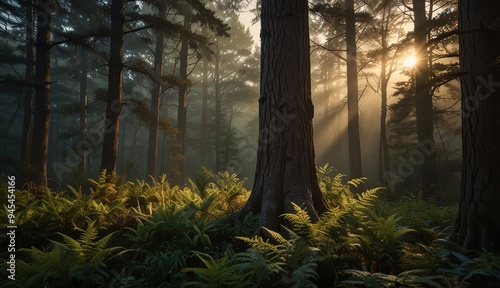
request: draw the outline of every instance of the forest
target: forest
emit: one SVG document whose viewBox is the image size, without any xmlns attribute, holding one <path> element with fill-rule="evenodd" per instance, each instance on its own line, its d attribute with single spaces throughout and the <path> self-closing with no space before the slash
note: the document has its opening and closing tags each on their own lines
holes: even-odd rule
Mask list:
<svg viewBox="0 0 500 288">
<path fill-rule="evenodd" d="M 500 287 L 500 104 L 500 1 L 492 0 L 79 0 L 4 0 L 0 2 L 0 225 L 0 287 L 489 287 Z"/>
</svg>

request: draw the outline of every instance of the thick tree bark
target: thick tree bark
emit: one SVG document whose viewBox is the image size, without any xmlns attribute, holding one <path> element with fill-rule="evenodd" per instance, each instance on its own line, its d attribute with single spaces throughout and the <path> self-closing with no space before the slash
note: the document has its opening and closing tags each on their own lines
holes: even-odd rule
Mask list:
<svg viewBox="0 0 500 288">
<path fill-rule="evenodd" d="M 48 182 L 47 175 L 48 146 L 49 136 L 50 104 L 50 72 L 51 28 L 51 21 L 50 0 L 39 0 L 37 7 L 37 24 L 36 47 L 35 89 L 34 123 L 31 154 L 31 163 L 34 168 L 33 182 L 38 185 L 43 186 L 47 186 Z"/>
<path fill-rule="evenodd" d="M 349 156 L 349 178 L 359 178 L 363 176 L 362 172 L 361 151 L 359 128 L 358 97 L 357 61 L 356 58 L 357 49 L 356 44 L 356 34 L 354 6 L 354 0 L 346 0 L 345 4 L 346 18 L 346 34 L 347 66 L 347 86 L 348 126 Z"/>
<path fill-rule="evenodd" d="M 151 96 L 151 116 L 149 128 L 148 156 L 147 159 L 147 175 L 156 178 L 156 174 L 158 143 L 158 133 L 160 114 L 160 105 L 159 101 L 162 90 L 162 74 L 164 42 L 164 37 L 162 32 L 158 30 L 157 34 L 155 48 L 155 57 L 154 68 L 157 78 L 153 80 L 153 88 Z M 166 4 L 160 0 L 159 5 L 158 17 L 162 19 L 165 17 L 166 11 Z"/>
<path fill-rule="evenodd" d="M 30 150 L 32 127 L 32 110 L 34 90 L 31 85 L 34 83 L 34 44 L 34 30 L 33 5 L 32 1 L 25 1 L 25 10 L 26 46 L 26 62 L 25 79 L 29 86 L 25 87 L 24 104 L 23 125 L 21 145 L 21 149 L 20 160 L 28 162 L 30 161 Z"/>
<path fill-rule="evenodd" d="M 118 152 L 119 122 L 122 109 L 122 90 L 123 50 L 123 45 L 124 5 L 124 0 L 112 0 L 111 5 L 111 30 L 110 53 L 109 65 L 108 86 L 108 96 L 106 106 L 106 111 L 105 130 L 103 142 L 103 148 L 101 162 L 101 171 L 105 169 L 109 181 L 116 173 L 116 163 Z"/>
<path fill-rule="evenodd" d="M 471 32 L 460 34 L 460 62 L 462 70 L 468 73 L 461 78 L 462 120 L 463 165 L 460 207 L 455 229 L 458 244 L 467 249 L 474 249 L 487 248 L 500 252 L 500 215 L 497 210 L 500 203 L 500 143 L 500 72 L 498 61 L 500 54 L 500 32 L 498 21 L 498 11 L 500 11 L 500 1 L 486 0 L 475 1 L 459 0 L 459 31 L 476 30 L 483 30 L 476 32 Z"/>
<path fill-rule="evenodd" d="M 311 98 L 308 16 L 308 2 L 304 0 L 276 1 L 271 0 L 263 0 L 261 14 L 261 89 L 259 103 L 259 137 L 256 174 L 252 193 L 247 203 L 236 216 L 244 215 L 249 212 L 260 213 L 259 227 L 266 227 L 273 230 L 279 230 L 282 222 L 279 216 L 283 213 L 293 213 L 292 203 L 300 205 L 308 211 L 313 221 L 318 220 L 318 213 L 327 210 L 318 185 L 315 167 L 312 124 L 314 109 Z"/>
<path fill-rule="evenodd" d="M 415 53 L 417 60 L 414 67 L 415 79 L 415 92 L 417 136 L 420 146 L 425 144 L 426 150 L 431 152 L 425 154 L 422 165 L 420 166 L 421 176 L 421 188 L 423 197 L 427 199 L 432 196 L 436 196 L 437 190 L 436 157 L 433 130 L 433 107 L 431 91 L 429 85 L 429 70 L 427 45 L 427 20 L 426 15 L 425 0 L 413 0 L 414 20 Z"/>
<path fill-rule="evenodd" d="M 184 186 L 185 180 L 185 151 L 186 129 L 187 112 L 186 101 L 187 91 L 188 85 L 184 84 L 179 86 L 178 101 L 177 126 L 177 133 L 173 151 L 174 162 L 172 183 L 181 187 Z M 187 80 L 188 50 L 188 41 L 186 37 L 183 37 L 181 45 L 181 49 L 179 57 L 179 77 Z M 189 29 L 191 21 L 189 15 L 185 15 L 184 22 L 184 28 Z"/>
</svg>

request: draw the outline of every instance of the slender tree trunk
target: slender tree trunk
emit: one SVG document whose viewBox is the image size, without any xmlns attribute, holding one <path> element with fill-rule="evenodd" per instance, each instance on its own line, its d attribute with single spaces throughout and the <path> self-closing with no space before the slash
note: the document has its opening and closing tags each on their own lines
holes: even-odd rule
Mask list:
<svg viewBox="0 0 500 288">
<path fill-rule="evenodd" d="M 300 205 L 308 211 L 313 221 L 318 219 L 317 214 L 326 210 L 317 181 L 314 156 L 312 122 L 314 109 L 311 98 L 308 14 L 308 2 L 304 0 L 279 1 L 263 0 L 261 15 L 261 52 L 261 89 L 259 103 L 259 141 L 256 172 L 253 190 L 247 203 L 236 216 L 244 215 L 249 212 L 259 213 L 259 227 L 266 227 L 276 231 L 280 229 L 280 214 L 293 212 L 292 202 Z"/>
<path fill-rule="evenodd" d="M 112 0 L 111 5 L 111 30 L 110 53 L 108 83 L 108 94 L 106 112 L 105 129 L 101 162 L 101 171 L 105 169 L 109 182 L 116 174 L 116 163 L 118 152 L 119 128 L 120 115 L 122 110 L 122 91 L 123 49 L 123 45 L 124 5 L 124 0 Z"/>
<path fill-rule="evenodd" d="M 87 80 L 88 70 L 88 60 L 86 48 L 82 48 L 80 58 L 81 63 L 80 86 L 79 101 L 82 108 L 80 115 L 80 130 L 81 136 L 80 136 L 82 143 L 88 143 L 86 139 L 87 131 L 87 105 L 88 99 L 87 94 L 88 78 Z M 87 167 L 88 149 L 91 148 L 86 146 L 82 149 L 81 154 L 82 160 L 80 165 L 80 169 L 85 173 L 87 172 Z"/>
<path fill-rule="evenodd" d="M 426 199 L 432 196 L 436 196 L 437 188 L 436 162 L 434 138 L 433 133 L 433 108 L 432 97 L 428 81 L 429 81 L 428 52 L 426 47 L 427 39 L 427 22 L 426 15 L 425 0 L 413 0 L 414 18 L 415 52 L 417 60 L 414 67 L 415 75 L 415 88 L 417 135 L 419 145 L 425 145 L 425 150 L 430 152 L 425 154 L 423 163 L 420 167 L 421 174 L 422 196 Z"/>
<path fill-rule="evenodd" d="M 50 67 L 51 33 L 50 29 L 51 21 L 50 0 L 39 0 L 37 7 L 37 26 L 36 49 L 35 87 L 35 101 L 34 118 L 33 139 L 31 153 L 31 163 L 34 167 L 35 171 L 33 182 L 38 185 L 47 186 L 48 182 L 47 175 L 48 146 L 49 136 L 50 106 Z"/>
<path fill-rule="evenodd" d="M 222 99 L 220 85 L 220 52 L 218 44 L 216 44 L 215 59 L 214 81 L 215 95 L 215 118 L 214 116 L 215 124 L 215 136 L 215 171 L 217 172 L 222 170 L 221 163 L 222 163 L 221 142 L 222 133 L 221 132 L 222 128 L 221 127 L 221 117 L 222 117 L 221 113 Z"/>
<path fill-rule="evenodd" d="M 122 168 L 118 171 L 123 174 L 123 168 L 126 162 L 125 151 L 127 151 L 126 143 L 125 139 L 126 140 L 128 136 L 127 129 L 128 129 L 127 125 L 127 121 L 123 121 L 120 126 L 121 132 L 120 136 L 121 140 L 120 146 L 121 148 L 119 151 L 120 156 L 118 160 L 119 166 Z M 130 149 L 130 151 L 136 151 L 131 149 Z"/>
<path fill-rule="evenodd" d="M 32 110 L 34 90 L 32 86 L 34 82 L 34 43 L 34 30 L 33 5 L 32 1 L 25 1 L 26 40 L 26 62 L 25 79 L 29 86 L 25 87 L 24 102 L 24 106 L 23 125 L 21 145 L 21 151 L 20 160 L 28 162 L 30 161 L 30 155 L 29 153 L 30 149 L 32 126 Z"/>
<path fill-rule="evenodd" d="M 202 109 L 201 130 L 200 153 L 200 165 L 207 167 L 207 147 L 208 143 L 207 139 L 207 120 L 208 98 L 208 61 L 207 57 L 203 57 L 203 78 L 202 82 L 203 87 L 202 102 Z M 207 33 L 205 31 L 204 35 Z"/>
<path fill-rule="evenodd" d="M 500 2 L 493 0 L 470 1 L 459 0 L 459 31 L 476 30 L 482 27 L 482 31 L 464 33 L 459 35 L 461 69 L 467 73 L 461 80 L 462 120 L 462 182 L 460 206 L 455 228 L 457 243 L 467 249 L 475 249 L 488 248 L 500 252 L 500 215 L 497 210 L 500 203 L 500 142 L 500 70 L 498 64 L 498 60 L 500 56 L 500 37 L 498 19 L 498 11 L 500 11 Z"/>
<path fill-rule="evenodd" d="M 388 59 L 386 52 L 388 48 L 386 35 L 386 31 L 382 31 L 382 45 L 383 53 L 381 59 L 381 70 L 380 75 L 381 87 L 380 85 L 381 93 L 381 105 L 380 128 L 379 157 L 379 179 L 382 184 L 385 185 L 387 184 L 387 178 L 389 174 L 390 170 L 390 163 L 388 150 L 387 135 L 387 126 L 386 122 L 387 116 L 387 101 L 388 95 L 387 91 L 388 83 L 389 78 L 387 74 L 387 69 Z"/>
<path fill-rule="evenodd" d="M 354 7 L 354 0 L 346 0 L 346 32 L 347 66 L 347 84 L 348 94 L 347 98 L 348 114 L 348 129 L 349 151 L 349 164 L 350 178 L 358 178 L 362 177 L 361 149 L 359 128 L 358 97 L 357 60 L 356 33 Z"/>
<path fill-rule="evenodd" d="M 324 77 L 325 81 L 323 87 L 324 89 L 323 94 L 324 92 L 324 105 L 323 110 L 324 118 L 327 119 L 330 112 L 330 92 L 331 94 L 330 86 L 331 86 L 330 82 L 330 78 L 331 78 L 328 70 L 326 68 L 324 72 Z"/>
<path fill-rule="evenodd" d="M 187 91 L 188 85 L 183 84 L 179 86 L 179 92 L 177 120 L 177 135 L 173 152 L 174 156 L 175 166 L 173 184 L 181 187 L 184 186 L 185 176 L 185 151 L 186 129 L 187 112 L 186 101 Z M 188 41 L 186 37 L 183 37 L 181 45 L 181 49 L 179 59 L 179 77 L 187 80 L 188 49 Z M 184 22 L 184 28 L 189 29 L 191 21 L 189 15 L 185 15 Z"/>
<path fill-rule="evenodd" d="M 230 155 L 231 139 L 232 123 L 234 115 L 236 112 L 234 110 L 229 113 L 229 117 L 228 122 L 226 134 L 224 148 L 224 155 L 223 160 L 224 158 L 222 169 L 227 171 L 230 160 Z"/>
<path fill-rule="evenodd" d="M 163 33 L 159 31 L 157 33 L 155 49 L 155 57 L 154 68 L 157 79 L 153 79 L 153 88 L 151 98 L 151 117 L 149 131 L 148 158 L 147 156 L 147 175 L 156 178 L 156 168 L 157 160 L 156 162 L 158 147 L 158 131 L 160 115 L 160 105 L 159 100 L 161 95 L 162 85 L 163 82 L 161 76 L 162 76 L 164 41 L 164 37 Z M 160 0 L 159 14 L 158 17 L 162 19 L 165 18 L 166 10 L 166 4 Z"/>
</svg>

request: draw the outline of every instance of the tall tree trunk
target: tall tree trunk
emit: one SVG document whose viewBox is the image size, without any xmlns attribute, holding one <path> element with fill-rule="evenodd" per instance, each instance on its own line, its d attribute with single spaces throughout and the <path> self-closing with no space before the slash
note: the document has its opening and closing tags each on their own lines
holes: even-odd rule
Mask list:
<svg viewBox="0 0 500 288">
<path fill-rule="evenodd" d="M 354 7 L 354 0 L 346 0 L 345 4 L 346 16 L 346 39 L 347 61 L 347 86 L 348 126 L 349 156 L 349 164 L 350 178 L 358 178 L 362 177 L 361 149 L 359 127 L 358 83 L 357 74 L 357 60 L 356 33 Z"/>
<path fill-rule="evenodd" d="M 207 167 L 207 152 L 208 150 L 206 146 L 208 145 L 207 136 L 207 120 L 208 98 L 208 59 L 204 55 L 203 60 L 203 78 L 202 82 L 203 87 L 202 102 L 202 111 L 201 124 L 200 159 L 200 165 Z M 207 32 L 204 32 L 205 37 L 206 36 Z"/>
<path fill-rule="evenodd" d="M 324 69 L 324 76 L 323 93 L 324 100 L 323 113 L 323 117 L 328 120 L 328 116 L 330 112 L 330 104 L 331 88 L 330 90 L 331 82 L 330 84 L 331 78 L 328 69 Z"/>
<path fill-rule="evenodd" d="M 259 103 L 259 137 L 256 173 L 252 193 L 247 203 L 235 217 L 251 212 L 259 214 L 259 227 L 266 227 L 273 230 L 279 230 L 281 221 L 279 217 L 282 213 L 293 213 L 292 203 L 300 205 L 308 211 L 313 221 L 318 219 L 317 213 L 327 210 L 318 185 L 315 167 L 312 124 L 314 109 L 311 99 L 311 95 L 308 16 L 308 2 L 304 0 L 279 1 L 263 0 L 261 15 L 261 87 Z"/>
<path fill-rule="evenodd" d="M 500 54 L 500 37 L 498 19 L 498 11 L 500 11 L 500 2 L 493 0 L 470 1 L 459 0 L 459 31 L 476 30 L 481 27 L 481 31 L 460 34 L 460 64 L 463 71 L 468 73 L 461 78 L 462 122 L 462 159 L 463 163 L 461 195 L 460 206 L 455 228 L 458 244 L 467 249 L 475 249 L 488 248 L 500 252 L 500 215 L 497 210 L 500 203 L 500 142 L 500 72 L 498 61 Z"/>
<path fill-rule="evenodd" d="M 214 131 L 215 143 L 215 171 L 217 172 L 222 170 L 222 161 L 221 144 L 222 146 L 221 140 L 222 134 L 221 132 L 222 128 L 221 119 L 222 115 L 221 113 L 222 99 L 220 86 L 220 56 L 221 58 L 219 47 L 217 42 L 216 46 L 215 57 L 214 84 L 215 92 L 215 113 L 214 117 L 215 123 Z"/>
<path fill-rule="evenodd" d="M 34 90 L 32 86 L 34 82 L 34 55 L 33 51 L 34 47 L 34 30 L 33 5 L 32 1 L 25 1 L 25 13 L 26 43 L 26 62 L 25 79 L 29 86 L 25 87 L 24 102 L 24 106 L 23 125 L 21 145 L 21 151 L 20 160 L 23 161 L 29 162 L 30 158 L 29 152 L 30 148 L 32 128 L 32 110 Z"/>
<path fill-rule="evenodd" d="M 48 182 L 47 175 L 47 170 L 49 131 L 50 109 L 50 70 L 51 30 L 50 32 L 51 21 L 50 0 L 39 0 L 37 7 L 37 25 L 36 48 L 35 88 L 35 97 L 34 122 L 31 155 L 31 163 L 34 167 L 34 171 L 33 180 L 36 185 L 47 186 Z"/>
<path fill-rule="evenodd" d="M 122 91 L 123 49 L 123 45 L 124 5 L 124 0 L 112 0 L 111 5 L 111 30 L 110 53 L 108 83 L 108 96 L 106 106 L 106 111 L 105 130 L 103 142 L 103 148 L 101 162 L 101 171 L 105 169 L 108 181 L 112 179 L 116 174 L 116 163 L 118 152 L 119 122 L 122 109 Z"/>
<path fill-rule="evenodd" d="M 158 147 L 158 131 L 160 115 L 160 105 L 159 100 L 161 95 L 162 81 L 163 52 L 164 48 L 164 36 L 162 32 L 158 30 L 157 34 L 155 48 L 155 57 L 154 68 L 157 79 L 153 79 L 153 88 L 151 98 L 151 115 L 149 131 L 148 156 L 147 159 L 147 175 L 156 178 L 156 168 L 157 160 L 156 162 Z M 158 17 L 162 19 L 165 18 L 166 10 L 166 4 L 160 0 L 159 7 Z"/>
<path fill-rule="evenodd" d="M 427 43 L 427 20 L 426 15 L 425 0 L 413 0 L 414 20 L 415 53 L 417 60 L 414 67 L 415 79 L 415 91 L 417 136 L 419 145 L 425 145 L 425 150 L 430 152 L 425 154 L 423 163 L 420 167 L 421 175 L 421 188 L 423 197 L 426 199 L 432 196 L 436 196 L 437 188 L 436 161 L 433 128 L 433 107 L 431 91 L 429 85 L 429 75 Z"/>
<path fill-rule="evenodd" d="M 179 86 L 177 122 L 177 135 L 173 151 L 174 161 L 176 164 L 173 173 L 175 173 L 173 179 L 173 184 L 181 187 L 184 186 L 185 176 L 185 151 L 186 129 L 187 112 L 186 101 L 187 91 L 188 85 L 183 84 Z M 179 77 L 187 80 L 188 49 L 188 41 L 186 37 L 182 37 L 181 49 L 179 57 Z M 191 21 L 189 15 L 185 15 L 184 22 L 184 28 L 189 29 Z"/>
<path fill-rule="evenodd" d="M 385 66 L 383 66 L 387 64 L 382 61 L 382 67 L 381 77 L 382 75 L 381 82 L 382 80 L 381 89 L 381 105 L 380 128 L 380 132 L 379 155 L 379 174 L 380 182 L 385 185 L 387 182 L 387 178 L 389 174 L 390 168 L 390 163 L 388 150 L 387 133 L 387 126 L 386 122 L 387 116 L 387 79 L 385 73 Z"/>
<path fill-rule="evenodd" d="M 82 47 L 81 50 L 80 60 L 81 64 L 80 85 L 79 97 L 79 101 L 82 108 L 80 115 L 80 134 L 81 132 L 80 141 L 83 143 L 88 143 L 86 138 L 87 132 L 87 106 L 88 98 L 87 94 L 88 78 L 87 80 L 88 72 L 88 60 L 87 53 L 86 49 Z M 88 150 L 90 147 L 85 146 L 81 152 L 82 162 L 81 160 L 80 168 L 83 173 L 87 173 L 87 166 Z"/>
<path fill-rule="evenodd" d="M 387 178 L 389 174 L 390 170 L 390 164 L 388 148 L 387 135 L 387 101 L 388 95 L 387 90 L 389 77 L 387 71 L 388 60 L 387 51 L 389 49 L 387 41 L 387 31 L 385 30 L 386 21 L 391 21 L 384 18 L 383 24 L 384 28 L 382 32 L 381 31 L 382 39 L 381 44 L 383 52 L 381 58 L 380 84 L 381 98 L 380 132 L 379 153 L 379 180 L 383 185 L 387 185 Z"/>
<path fill-rule="evenodd" d="M 230 162 L 230 154 L 231 140 L 232 124 L 233 118 L 236 112 L 236 111 L 232 109 L 232 110 L 229 114 L 229 116 L 226 133 L 224 147 L 224 155 L 223 159 L 224 159 L 222 168 L 224 169 L 222 170 L 227 170 Z"/>
</svg>

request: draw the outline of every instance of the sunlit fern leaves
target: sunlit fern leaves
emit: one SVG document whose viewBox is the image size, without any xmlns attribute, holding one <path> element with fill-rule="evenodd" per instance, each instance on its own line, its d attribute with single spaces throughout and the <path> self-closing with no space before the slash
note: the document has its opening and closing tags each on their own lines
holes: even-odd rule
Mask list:
<svg viewBox="0 0 500 288">
<path fill-rule="evenodd" d="M 193 182 L 191 179 L 188 179 L 190 190 L 194 191 L 203 195 L 206 193 L 206 189 L 209 183 L 213 181 L 214 174 L 210 170 L 203 166 L 202 165 L 200 173 L 197 176 Z"/>
<path fill-rule="evenodd" d="M 366 177 L 362 177 L 360 178 L 355 178 L 348 181 L 347 180 L 347 184 L 353 186 L 353 187 L 357 187 L 363 184 L 367 179 Z"/>
<path fill-rule="evenodd" d="M 293 231 L 299 235 L 303 237 L 308 237 L 311 233 L 311 229 L 313 225 L 311 219 L 307 210 L 303 209 L 298 205 L 294 203 L 291 203 L 292 207 L 293 207 L 294 213 L 286 213 L 281 216 L 290 224 Z"/>
<path fill-rule="evenodd" d="M 266 287 L 270 282 L 274 285 L 288 287 L 316 287 L 314 281 L 319 277 L 316 271 L 317 267 L 319 249 L 310 246 L 308 242 L 292 230 L 288 230 L 290 239 L 287 239 L 277 232 L 264 228 L 264 232 L 268 237 L 267 241 L 258 235 L 252 238 L 238 237 L 237 238 L 246 242 L 252 247 L 246 251 L 244 259 L 251 260 L 255 260 L 255 266 L 246 265 L 254 281 L 265 281 L 254 287 Z M 257 251 L 263 258 L 256 256 Z M 292 219 L 300 222 L 304 220 Z M 297 210 L 302 210 L 298 205 Z"/>
<path fill-rule="evenodd" d="M 343 179 L 346 175 L 339 173 L 337 173 L 335 169 L 327 164 L 325 166 L 317 168 L 318 182 L 320 188 L 324 194 L 327 204 L 331 207 L 345 207 L 348 201 L 352 196 L 349 185 L 343 183 Z"/>
<path fill-rule="evenodd" d="M 249 196 L 249 191 L 244 188 L 244 184 L 245 180 L 240 180 L 236 174 L 225 171 L 214 174 L 213 178 L 213 182 L 207 184 L 205 188 L 207 195 L 217 195 L 217 198 L 212 208 L 214 216 L 218 217 L 231 215 L 240 209 L 245 203 Z"/>
<path fill-rule="evenodd" d="M 214 201 L 217 195 L 211 195 L 204 198 L 203 196 L 192 191 L 187 188 L 180 190 L 176 193 L 175 198 L 177 203 L 181 206 L 191 209 L 196 212 L 208 213 L 209 209 Z"/>
<path fill-rule="evenodd" d="M 126 196 L 128 189 L 134 184 L 131 182 L 125 182 L 124 178 L 120 178 L 116 176 L 107 176 L 105 169 L 99 174 L 99 178 L 97 180 L 89 179 L 88 180 L 92 185 L 91 191 L 91 195 L 95 196 L 105 202 L 110 202 L 115 199 Z M 111 179 L 107 178 L 111 177 Z"/>
</svg>

